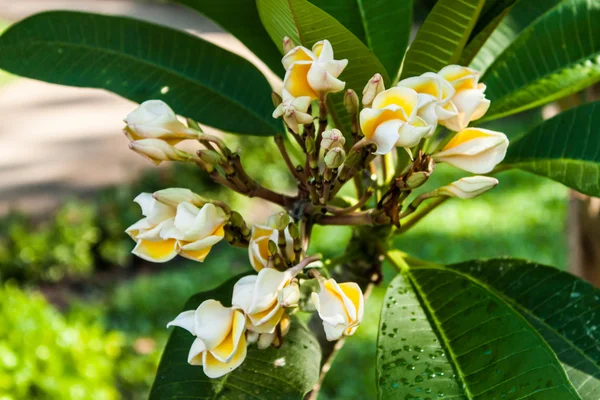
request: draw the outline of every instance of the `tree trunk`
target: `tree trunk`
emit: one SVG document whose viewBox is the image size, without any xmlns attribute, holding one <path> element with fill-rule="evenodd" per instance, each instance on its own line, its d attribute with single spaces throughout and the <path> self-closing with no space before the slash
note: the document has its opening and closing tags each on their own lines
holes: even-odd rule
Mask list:
<svg viewBox="0 0 600 400">
<path fill-rule="evenodd" d="M 573 274 L 582 278 L 590 282 L 596 286 L 600 287 L 600 198 L 590 197 L 586 196 L 572 190 L 570 196 L 568 222 L 569 246 L 570 253 L 569 258 L 569 269 Z"/>
</svg>

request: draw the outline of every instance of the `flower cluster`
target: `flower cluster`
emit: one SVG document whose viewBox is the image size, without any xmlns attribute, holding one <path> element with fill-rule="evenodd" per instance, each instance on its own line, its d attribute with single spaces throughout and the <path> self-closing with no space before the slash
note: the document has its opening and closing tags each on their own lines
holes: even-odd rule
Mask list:
<svg viewBox="0 0 600 400">
<path fill-rule="evenodd" d="M 247 345 L 255 343 L 260 351 L 271 346 L 281 347 L 284 336 L 289 332 L 291 322 L 289 313 L 297 308 L 301 296 L 299 274 L 313 261 L 320 257 L 309 257 L 282 271 L 276 269 L 267 263 L 256 274 L 244 276 L 235 283 L 231 300 L 232 307 L 226 307 L 216 300 L 207 300 L 201 303 L 196 310 L 184 311 L 166 326 L 178 326 L 185 329 L 196 337 L 188 354 L 188 362 L 193 365 L 201 365 L 208 377 L 217 378 L 237 368 L 245 359 Z M 332 279 L 326 279 L 318 276 L 320 292 L 312 294 L 312 300 L 322 319 L 327 339 L 334 342 L 343 336 L 352 335 L 362 320 L 364 303 L 362 291 L 355 283 L 337 283 Z M 267 249 L 266 259 L 273 260 L 273 255 Z M 254 226 L 254 231 L 266 229 L 262 226 Z M 259 236 L 251 240 L 262 242 L 264 238 Z"/>
<path fill-rule="evenodd" d="M 165 189 L 152 194 L 142 193 L 134 200 L 141 206 L 144 217 L 126 230 L 136 243 L 133 253 L 148 261 L 165 262 L 179 255 L 202 263 L 215 244 L 224 239 L 231 245 L 246 248 L 254 274 L 242 277 L 234 285 L 229 307 L 213 299 L 202 302 L 196 309 L 183 312 L 167 325 L 183 328 L 196 337 L 188 354 L 188 363 L 202 366 L 208 377 L 217 378 L 237 368 L 246 358 L 247 346 L 255 344 L 260 349 L 281 346 L 293 320 L 290 315 L 297 311 L 313 311 L 323 327 L 321 334 L 330 342 L 353 334 L 362 321 L 364 310 L 363 289 L 381 279 L 381 261 L 386 246 L 370 236 L 377 231 L 364 229 L 367 236 L 351 241 L 353 247 L 343 262 L 315 265 L 321 255 L 308 255 L 312 225 L 392 225 L 392 234 L 401 234 L 435 207 L 449 198 L 471 199 L 498 185 L 497 179 L 487 176 L 469 176 L 410 198 L 414 190 L 425 184 L 438 163 L 446 163 L 473 174 L 491 173 L 505 156 L 509 141 L 503 133 L 469 126 L 471 122 L 483 118 L 490 105 L 478 72 L 466 67 L 454 65 L 403 80 L 386 90 L 383 76 L 376 74 L 365 84 L 361 100 L 352 88 L 346 90 L 343 104 L 350 117 L 350 127 L 330 126 L 330 113 L 326 101 L 329 94 L 344 91 L 346 84 L 341 79 L 348 60 L 335 60 L 331 43 L 323 39 L 310 49 L 295 45 L 286 37 L 282 63 L 286 71 L 280 93 L 273 93 L 274 118 L 282 118 L 286 131 L 302 153 L 302 162 L 294 164 L 283 135 L 276 135 L 275 142 L 290 172 L 298 182 L 297 195 L 288 195 L 266 188 L 251 178 L 242 165 L 239 152 L 231 151 L 219 137 L 205 134 L 194 120 L 181 122 L 170 107 L 158 100 L 147 101 L 126 117 L 125 133 L 132 149 L 157 164 L 163 161 L 193 162 L 216 182 L 242 195 L 261 198 L 282 207 L 282 211 L 271 216 L 264 223 L 248 226 L 241 215 L 222 202 L 205 199 L 187 189 Z M 181 140 L 195 139 L 202 147 L 193 155 L 175 147 Z M 349 276 L 362 276 L 361 285 L 353 282 L 338 283 L 328 275 L 348 276 L 339 272 L 344 268 L 351 268 Z M 358 196 L 349 200 L 338 193 L 347 182 L 353 182 Z M 368 266 L 354 260 L 357 254 L 369 254 Z M 421 204 L 436 198 L 429 207 L 420 208 Z M 306 306 L 310 297 L 314 308 Z M 355 235 L 365 235 L 361 229 Z"/>
</svg>

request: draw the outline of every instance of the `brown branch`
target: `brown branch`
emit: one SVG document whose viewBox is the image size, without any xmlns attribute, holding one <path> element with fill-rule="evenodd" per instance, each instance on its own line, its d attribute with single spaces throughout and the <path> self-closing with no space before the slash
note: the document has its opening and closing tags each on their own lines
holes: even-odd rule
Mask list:
<svg viewBox="0 0 600 400">
<path fill-rule="evenodd" d="M 316 223 L 323 225 L 373 225 L 370 211 L 366 211 L 362 212 L 350 214 L 336 215 L 327 215 L 317 218 Z"/>
</svg>

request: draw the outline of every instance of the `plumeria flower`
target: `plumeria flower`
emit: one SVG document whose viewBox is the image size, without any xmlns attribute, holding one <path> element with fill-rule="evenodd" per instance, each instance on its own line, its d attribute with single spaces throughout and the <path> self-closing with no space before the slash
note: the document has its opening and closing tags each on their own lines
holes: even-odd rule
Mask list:
<svg viewBox="0 0 600 400">
<path fill-rule="evenodd" d="M 321 148 L 325 150 L 330 150 L 334 148 L 343 148 L 345 144 L 345 138 L 340 130 L 334 128 L 330 130 L 326 130 L 322 133 Z"/>
<path fill-rule="evenodd" d="M 252 267 L 258 272 L 267 267 L 269 257 L 268 244 L 270 240 L 278 244 L 279 231 L 278 231 L 274 216 L 271 216 L 264 225 L 254 225 L 252 229 L 251 236 L 248 247 L 249 257 Z M 295 256 L 293 248 L 293 239 L 289 232 L 289 228 L 285 227 L 284 232 L 286 241 L 285 254 L 280 254 L 285 258 L 292 260 L 294 260 Z"/>
<path fill-rule="evenodd" d="M 343 90 L 345 86 L 345 82 L 337 79 L 347 65 L 348 60 L 334 60 L 334 56 L 332 46 L 328 40 L 324 40 L 316 43 L 312 48 L 312 51 L 302 46 L 298 46 L 294 48 L 285 55 L 282 60 L 282 64 L 286 70 L 286 74 L 284 78 L 283 87 L 295 98 L 307 96 L 312 100 L 316 100 L 328 93 L 334 93 Z"/>
<path fill-rule="evenodd" d="M 245 316 L 241 311 L 233 308 L 224 307 L 220 302 L 213 300 L 206 300 L 195 310 L 186 311 L 181 313 L 172 321 L 167 324 L 167 328 L 171 326 L 177 326 L 185 329 L 196 337 L 188 354 L 188 364 L 202 366 L 205 374 L 210 378 L 218 378 L 230 372 L 239 367 L 246 357 L 247 347 L 245 332 Z"/>
<path fill-rule="evenodd" d="M 457 111 L 457 115 L 451 118 L 440 120 L 440 123 L 449 129 L 455 131 L 459 131 L 464 129 L 468 126 L 469 122 L 479 119 L 486 113 L 490 105 L 490 100 L 486 99 L 484 93 L 486 88 L 485 84 L 478 82 L 480 73 L 470 68 L 454 65 L 450 65 L 439 71 L 438 74 L 450 83 L 455 88 L 455 93 L 451 100 Z"/>
<path fill-rule="evenodd" d="M 299 131 L 299 125 L 309 124 L 313 122 L 313 116 L 307 113 L 312 99 L 308 96 L 293 97 L 286 89 L 282 89 L 282 102 L 275 110 L 272 115 L 274 119 L 282 116 L 287 125 L 297 134 Z"/>
<path fill-rule="evenodd" d="M 360 288 L 356 283 L 350 282 L 338 284 L 334 279 L 327 279 L 320 277 L 319 279 L 320 293 L 312 293 L 312 300 L 319 315 L 322 320 L 327 340 L 332 341 L 338 340 L 343 336 L 350 336 L 355 332 L 362 320 L 364 311 L 364 299 L 363 294 Z"/>
<path fill-rule="evenodd" d="M 433 157 L 436 162 L 445 162 L 458 168 L 472 173 L 483 174 L 492 171 L 496 165 L 500 163 L 505 157 L 509 142 L 505 134 L 491 130 L 476 128 L 467 128 L 457 133 L 440 152 L 433 154 Z"/>
<path fill-rule="evenodd" d="M 463 199 L 469 199 L 474 198 L 484 193 L 498 185 L 498 180 L 494 178 L 485 176 L 473 176 L 462 178 L 446 186 L 439 188 L 435 191 L 436 194 L 450 197 L 455 197 Z"/>
<path fill-rule="evenodd" d="M 182 202 L 177 207 L 177 211 L 174 219 L 168 222 L 161 233 L 161 237 L 167 240 L 177 239 L 178 251 L 180 255 L 192 260 L 200 262 L 204 261 L 213 246 L 224 238 L 224 226 L 228 220 L 226 213 L 221 208 L 209 203 L 199 208 L 192 204 L 187 202 Z"/>
<path fill-rule="evenodd" d="M 160 100 L 151 100 L 143 102 L 136 110 L 127 115 L 124 121 L 127 125 L 124 130 L 124 132 L 130 140 L 149 139 L 162 139 L 173 145 L 185 139 L 194 139 L 198 137 L 198 132 L 186 126 L 178 120 L 174 112 L 167 104 Z"/>
<path fill-rule="evenodd" d="M 364 108 L 360 114 L 360 126 L 367 142 L 375 143 L 377 147 L 376 155 L 386 154 L 396 146 L 409 148 L 416 145 L 426 135 L 430 132 L 431 128 L 424 119 L 418 116 L 418 95 L 415 90 L 404 87 L 395 87 L 379 93 L 372 102 L 372 108 Z"/>
<path fill-rule="evenodd" d="M 438 74 L 427 72 L 420 76 L 405 79 L 399 82 L 397 86 L 410 88 L 414 90 L 418 93 L 418 110 L 417 115 L 424 119 L 431 128 L 427 136 L 431 136 L 434 132 L 439 120 L 444 120 L 458 116 L 458 111 L 451 100 L 455 93 L 454 87 L 447 81 Z"/>
<path fill-rule="evenodd" d="M 170 189 L 168 193 L 157 192 L 154 197 L 151 193 L 142 193 L 133 200 L 141 206 L 144 218 L 129 227 L 126 231 L 137 243 L 132 253 L 143 259 L 153 262 L 166 262 L 172 259 L 178 254 L 196 261 L 203 261 L 213 245 L 224 238 L 223 226 L 227 221 L 227 217 L 222 209 L 211 204 L 204 204 L 197 195 L 183 189 L 173 192 L 178 189 Z M 165 195 L 169 200 L 164 203 L 160 201 Z M 175 203 L 175 199 L 181 199 L 181 203 Z"/>
<path fill-rule="evenodd" d="M 283 272 L 270 268 L 264 268 L 256 275 L 251 275 L 241 278 L 234 286 L 233 290 L 232 305 L 244 311 L 248 319 L 246 326 L 249 331 L 264 335 L 260 344 L 267 347 L 272 343 L 276 335 L 276 329 L 285 314 L 285 307 L 296 307 L 299 299 L 299 286 L 291 281 L 304 267 L 303 263 L 298 265 Z"/>
</svg>

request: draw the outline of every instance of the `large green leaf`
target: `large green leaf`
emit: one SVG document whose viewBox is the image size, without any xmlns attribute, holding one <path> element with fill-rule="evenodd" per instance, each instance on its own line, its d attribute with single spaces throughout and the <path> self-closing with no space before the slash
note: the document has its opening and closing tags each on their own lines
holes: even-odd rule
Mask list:
<svg viewBox="0 0 600 400">
<path fill-rule="evenodd" d="M 394 77 L 398 74 L 410 36 L 413 10 L 413 0 L 309 0 L 336 19 L 372 50 L 384 66 L 389 76 Z"/>
<path fill-rule="evenodd" d="M 529 132 L 510 144 L 506 157 L 502 165 L 519 168 L 560 182 L 587 195 L 600 196 L 600 102 L 594 102 L 569 110 L 539 124 Z"/>
<path fill-rule="evenodd" d="M 262 25 L 258 14 L 255 2 L 247 0 L 175 0 L 178 2 L 186 5 L 205 15 L 217 23 L 236 37 L 255 54 L 274 72 L 283 78 L 285 72 L 281 63 L 281 55 L 278 49 L 283 45 L 280 43 L 276 46 L 271 42 L 268 34 Z"/>
<path fill-rule="evenodd" d="M 482 121 L 498 118 L 539 106 L 576 92 L 600 80 L 600 24 L 593 22 L 600 20 L 600 0 L 569 0 L 564 1 L 544 14 L 520 34 L 516 40 L 499 56 L 486 72 L 483 79 L 487 86 L 487 95 L 492 101 L 490 109 Z"/>
<path fill-rule="evenodd" d="M 310 48 L 315 42 L 325 39 L 329 40 L 333 47 L 336 59 L 348 59 L 349 63 L 340 77 L 346 84 L 347 89 L 353 89 L 359 94 L 370 78 L 376 73 L 380 73 L 384 78 L 385 82 L 390 83 L 383 66 L 370 50 L 354 35 L 331 16 L 306 0 L 257 0 L 259 14 L 266 29 L 274 42 L 279 43 L 285 35 L 296 42 Z M 350 131 L 350 117 L 343 105 L 343 92 L 328 96 L 328 105 L 336 126 L 341 128 L 346 132 Z"/>
<path fill-rule="evenodd" d="M 553 268 L 519 260 L 505 260 L 477 261 L 454 265 L 449 267 L 473 278 L 495 291 L 501 292 L 504 299 L 517 311 L 525 317 L 528 321 L 544 338 L 558 357 L 574 387 L 583 399 L 600 399 L 600 313 L 600 290 L 585 282 L 571 275 Z"/>
<path fill-rule="evenodd" d="M 497 28 L 477 53 L 470 65 L 473 68 L 483 73 L 493 62 L 514 40 L 521 32 L 546 12 L 560 2 L 566 0 L 519 0 L 513 6 L 506 17 L 501 22 Z"/>
<path fill-rule="evenodd" d="M 386 399 L 426 398 L 497 399 L 535 399 L 562 400 L 573 399 L 596 400 L 599 394 L 600 331 L 595 330 L 600 323 L 600 292 L 587 283 L 558 270 L 517 260 L 497 260 L 466 263 L 444 267 L 424 264 L 410 268 L 400 261 L 402 271 L 389 286 L 382 312 L 377 354 L 379 398 Z M 398 255 L 392 252 L 392 259 L 397 260 Z"/>
<path fill-rule="evenodd" d="M 150 400 L 195 399 L 302 399 L 304 394 L 308 392 L 318 380 L 320 369 L 320 348 L 315 338 L 298 318 L 292 317 L 291 331 L 284 337 L 284 343 L 280 349 L 271 348 L 259 351 L 255 345 L 249 345 L 247 356 L 243 364 L 232 372 L 218 379 L 210 379 L 205 376 L 201 367 L 188 365 L 187 355 L 194 338 L 185 329 L 174 328 L 163 354 L 150 395 Z M 194 309 L 205 300 L 212 299 L 220 301 L 225 305 L 230 306 L 233 286 L 243 274 L 228 281 L 216 289 L 195 295 L 186 303 L 184 310 Z M 276 367 L 273 362 L 278 359 L 285 359 L 285 366 Z"/>
<path fill-rule="evenodd" d="M 270 136 L 280 130 L 279 123 L 272 118 L 271 88 L 266 80 L 254 66 L 242 58 L 194 36 L 164 27 L 128 18 L 73 12 L 58 11 L 35 15 L 12 26 L 0 38 L 0 68 L 22 76 L 70 86 L 102 88 L 137 102 L 153 99 L 163 99 L 179 114 L 226 131 Z"/>
<path fill-rule="evenodd" d="M 427 17 L 417 34 L 406 55 L 401 75 L 402 79 L 422 74 L 426 72 L 435 72 L 447 65 L 456 63 L 470 35 L 484 4 L 486 0 L 439 0 Z"/>
</svg>

